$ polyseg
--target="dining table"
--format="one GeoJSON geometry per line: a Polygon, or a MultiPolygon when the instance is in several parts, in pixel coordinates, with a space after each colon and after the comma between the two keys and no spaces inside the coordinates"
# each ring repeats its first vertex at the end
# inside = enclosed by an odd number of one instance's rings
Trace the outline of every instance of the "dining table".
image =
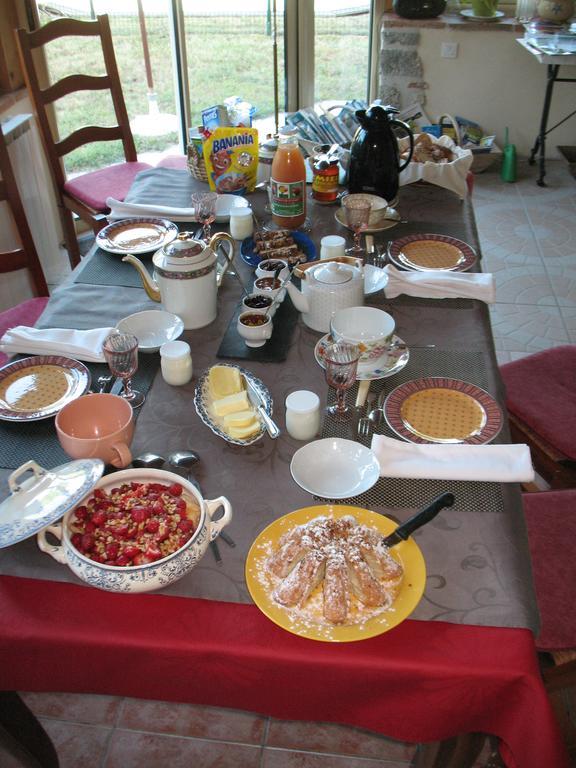
{"type": "MultiPolygon", "coordinates": [[[[234,515],[226,530],[236,546],[219,541],[220,563],[207,551],[196,567],[172,585],[150,594],[119,594],[90,587],[38,548],[35,536],[0,550],[0,690],[11,696],[17,691],[86,692],[237,708],[285,719],[327,721],[355,726],[421,745],[414,763],[422,768],[463,768],[474,763],[485,735],[495,738],[507,768],[562,768],[568,764],[564,744],[540,676],[535,642],[539,624],[519,483],[382,478],[358,497],[336,501],[369,510],[401,523],[443,491],[454,493],[455,504],[413,535],[427,565],[423,597],[408,618],[381,634],[348,642],[326,642],[303,637],[271,621],[254,603],[245,578],[246,558],[253,542],[269,524],[294,510],[336,502],[309,494],[292,479],[289,462],[303,444],[286,433],[284,400],[300,388],[318,393],[323,404],[334,396],[314,355],[322,334],[307,327],[288,297],[275,317],[276,332],[263,348],[250,349],[240,342],[235,327],[242,291],[238,278],[250,285],[255,274],[237,242],[233,270],[224,276],[218,292],[218,315],[211,325],[182,334],[192,350],[194,376],[186,386],[169,386],[162,378],[158,353],[140,354],[135,382],[147,397],[137,414],[132,455],[194,449],[201,459],[192,470],[205,498],[227,497],[234,515]],[[225,441],[202,421],[193,402],[198,381],[209,367],[220,362],[236,363],[261,380],[271,393],[274,418],[282,432],[275,441],[267,435],[246,447],[225,441]]],[[[379,403],[399,384],[429,375],[467,381],[490,393],[501,406],[505,422],[494,443],[509,443],[503,386],[499,374],[486,303],[470,298],[387,297],[382,290],[366,297],[366,304],[392,314],[396,333],[411,351],[408,363],[398,374],[369,382],[379,403]]],[[[130,313],[160,308],[143,290],[139,274],[119,256],[94,247],[52,295],[37,327],[87,329],[113,325],[130,313]]],[[[477,258],[470,271],[483,270],[471,198],[462,200],[448,190],[426,183],[401,187],[395,220],[372,234],[377,246],[408,234],[438,233],[469,243],[477,258]]],[[[24,423],[0,422],[1,498],[7,497],[10,473],[32,458],[48,470],[68,460],[56,440],[53,419],[24,423]]],[[[208,189],[185,170],[155,168],[137,176],[127,201],[188,207],[191,191],[208,189]]],[[[352,235],[334,218],[338,207],[307,199],[310,228],[306,233],[318,252],[324,235],[352,235]]],[[[341,436],[370,445],[370,437],[350,432],[350,424],[324,420],[320,437],[341,436]]],[[[267,196],[261,189],[246,195],[260,226],[268,222],[267,196]]],[[[196,222],[179,222],[180,229],[196,230],[196,222]]],[[[88,364],[94,378],[106,367],[88,364]]],[[[375,429],[394,438],[386,423],[375,429]]],[[[214,229],[228,231],[225,221],[214,229]]]]}

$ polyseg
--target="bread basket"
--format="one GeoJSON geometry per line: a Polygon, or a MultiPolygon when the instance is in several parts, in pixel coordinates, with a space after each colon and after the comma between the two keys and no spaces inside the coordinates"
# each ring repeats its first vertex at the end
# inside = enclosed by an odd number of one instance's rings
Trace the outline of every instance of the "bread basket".
{"type": "Polygon", "coordinates": [[[188,144],[187,151],[187,166],[192,176],[198,180],[208,183],[208,178],[205,161],[201,149],[195,144],[191,142],[188,144]]]}

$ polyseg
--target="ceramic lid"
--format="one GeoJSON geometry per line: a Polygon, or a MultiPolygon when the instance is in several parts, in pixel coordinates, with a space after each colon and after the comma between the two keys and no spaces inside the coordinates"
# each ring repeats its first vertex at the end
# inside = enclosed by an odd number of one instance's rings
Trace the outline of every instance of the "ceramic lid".
{"type": "Polygon", "coordinates": [[[318,282],[328,285],[335,285],[347,283],[354,279],[357,275],[358,271],[354,266],[335,262],[329,262],[314,269],[313,276],[318,282]]]}
{"type": "Polygon", "coordinates": [[[58,521],[70,509],[89,493],[103,474],[104,464],[100,459],[84,459],[73,461],[50,470],[45,469],[33,461],[28,461],[12,473],[9,478],[10,496],[0,504],[0,548],[6,547],[24,540],[36,534],[45,527],[58,521]]]}
{"type": "Polygon", "coordinates": [[[181,232],[173,241],[162,248],[154,254],[153,261],[155,266],[166,269],[176,271],[181,271],[183,267],[190,266],[197,267],[210,258],[215,259],[213,252],[204,242],[194,239],[193,233],[189,232],[181,232]]]}

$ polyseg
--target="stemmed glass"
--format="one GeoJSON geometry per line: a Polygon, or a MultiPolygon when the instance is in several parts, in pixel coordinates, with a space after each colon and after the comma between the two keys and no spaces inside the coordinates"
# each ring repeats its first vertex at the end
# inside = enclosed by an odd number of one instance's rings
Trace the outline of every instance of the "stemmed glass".
{"type": "Polygon", "coordinates": [[[206,193],[192,193],[191,200],[195,212],[196,220],[203,225],[203,239],[207,244],[211,236],[211,225],[216,216],[216,207],[218,196],[216,192],[210,192],[206,193]]]}
{"type": "Polygon", "coordinates": [[[372,205],[370,201],[363,198],[351,197],[345,197],[343,201],[344,211],[347,225],[354,231],[354,245],[346,249],[345,253],[350,256],[362,258],[366,257],[366,251],[360,244],[360,238],[361,234],[368,226],[372,205]]]}
{"type": "Polygon", "coordinates": [[[140,406],[145,402],[145,395],[141,392],[132,388],[131,379],[138,367],[138,340],[136,336],[118,331],[113,331],[105,340],[103,346],[103,352],[111,373],[116,377],[120,377],[123,382],[123,389],[120,396],[127,400],[134,409],[140,406]]]}
{"type": "Polygon", "coordinates": [[[341,419],[349,416],[352,410],[346,403],[346,392],[355,384],[360,351],[359,346],[342,342],[335,342],[326,347],[324,358],[326,379],[328,384],[336,390],[336,402],[326,408],[326,412],[333,417],[341,419]]]}

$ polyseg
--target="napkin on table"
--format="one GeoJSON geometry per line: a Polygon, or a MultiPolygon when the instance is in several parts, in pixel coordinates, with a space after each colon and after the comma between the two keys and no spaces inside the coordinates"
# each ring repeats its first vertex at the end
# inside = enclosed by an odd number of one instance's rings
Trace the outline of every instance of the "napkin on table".
{"type": "Polygon", "coordinates": [[[384,477],[437,479],[444,480],[466,480],[504,482],[529,482],[534,480],[534,475],[529,448],[524,444],[479,445],[461,444],[420,444],[408,443],[381,435],[373,435],[371,447],[380,464],[380,475],[384,477]]]}
{"type": "Polygon", "coordinates": [[[109,221],[113,221],[127,218],[140,217],[156,217],[169,219],[171,221],[195,221],[196,216],[194,208],[181,208],[166,206],[147,204],[127,203],[108,197],[106,201],[107,206],[111,209],[107,217],[109,221]]]}
{"type": "Polygon", "coordinates": [[[0,340],[0,350],[9,355],[20,354],[55,355],[67,356],[76,359],[91,362],[106,362],[102,350],[103,342],[113,329],[109,327],[86,330],[64,329],[39,329],[23,326],[16,326],[5,333],[0,340]]]}
{"type": "Polygon", "coordinates": [[[417,297],[444,298],[468,298],[479,299],[487,303],[494,303],[496,298],[494,275],[487,273],[471,273],[440,271],[414,272],[398,270],[393,265],[388,264],[384,268],[388,275],[388,282],[384,289],[387,298],[394,298],[400,294],[404,294],[417,297]]]}

